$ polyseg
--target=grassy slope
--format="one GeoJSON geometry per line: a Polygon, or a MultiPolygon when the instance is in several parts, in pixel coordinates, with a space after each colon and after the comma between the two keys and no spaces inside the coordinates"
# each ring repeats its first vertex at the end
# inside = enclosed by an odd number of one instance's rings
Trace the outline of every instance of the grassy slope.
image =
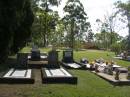
{"type": "MultiPolygon", "coordinates": [[[[0,85],[1,89],[0,88],[0,93],[4,87],[6,87],[13,92],[15,96],[13,97],[130,97],[130,92],[129,94],[130,86],[124,86],[120,87],[118,86],[115,87],[106,81],[100,78],[88,71],[80,70],[70,70],[70,72],[74,74],[74,75],[78,77],[78,83],[77,85],[61,84],[50,84],[44,85],[46,84],[42,84],[26,85],[0,85]]],[[[112,57],[115,55],[111,52],[93,51],[77,51],[79,52],[74,52],[75,59],[79,61],[81,59],[79,58],[85,57],[92,61],[94,59],[102,57],[107,60],[112,60],[112,57]]],[[[114,60],[119,64],[123,66],[128,66],[130,63],[130,62],[123,61],[119,60],[114,60]]],[[[27,52],[31,50],[28,48],[23,48],[25,49],[21,51],[23,52],[27,52]]],[[[61,59],[62,53],[61,51],[60,54],[59,58],[61,59]]],[[[44,50],[41,51],[48,51],[48,49],[44,50]]]]}

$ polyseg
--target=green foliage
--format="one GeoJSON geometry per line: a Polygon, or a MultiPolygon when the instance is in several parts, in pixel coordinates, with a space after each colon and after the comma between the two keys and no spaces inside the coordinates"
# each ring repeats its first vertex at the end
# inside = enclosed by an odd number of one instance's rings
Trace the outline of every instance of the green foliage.
{"type": "Polygon", "coordinates": [[[111,32],[100,32],[102,33],[97,33],[94,35],[95,39],[95,45],[100,48],[109,49],[111,48],[111,45],[112,45],[119,42],[120,40],[121,42],[122,37],[118,34],[114,32],[110,33],[111,32]],[[111,39],[112,37],[112,43],[114,44],[111,44],[111,39]]]}
{"type": "Polygon", "coordinates": [[[55,32],[55,27],[58,20],[58,16],[59,17],[57,12],[46,13],[45,11],[39,8],[39,11],[37,11],[35,16],[35,20],[33,24],[32,31],[33,31],[32,34],[32,42],[37,45],[40,46],[44,46],[44,48],[47,44],[47,42],[50,42],[51,37],[52,39],[53,32],[55,32]]]}
{"type": "Polygon", "coordinates": [[[23,47],[24,47],[26,43],[30,37],[31,33],[31,30],[30,30],[33,20],[33,14],[31,8],[30,0],[20,0],[22,1],[14,0],[1,0],[0,3],[0,52],[1,50],[0,57],[0,61],[4,61],[7,57],[9,53],[15,53],[23,47]]]}
{"type": "Polygon", "coordinates": [[[35,21],[34,21],[32,30],[33,30],[32,38],[32,42],[37,45],[46,47],[51,41],[53,35],[55,31],[56,23],[57,25],[58,19],[59,17],[58,12],[52,10],[51,7],[54,6],[58,5],[61,2],[58,0],[33,0],[32,5],[33,3],[33,9],[35,16],[35,21]]]}
{"type": "Polygon", "coordinates": [[[58,47],[62,46],[60,47],[64,46],[64,34],[65,28],[64,24],[62,20],[58,20],[56,27],[55,32],[54,31],[51,35],[50,42],[50,44],[57,46],[58,47]]]}
{"type": "Polygon", "coordinates": [[[117,55],[121,53],[121,44],[119,43],[115,43],[111,45],[111,49],[114,53],[115,51],[116,56],[117,55]]]}
{"type": "Polygon", "coordinates": [[[88,32],[86,36],[86,38],[87,42],[92,42],[94,39],[94,34],[91,29],[89,30],[88,31],[88,32]]]}

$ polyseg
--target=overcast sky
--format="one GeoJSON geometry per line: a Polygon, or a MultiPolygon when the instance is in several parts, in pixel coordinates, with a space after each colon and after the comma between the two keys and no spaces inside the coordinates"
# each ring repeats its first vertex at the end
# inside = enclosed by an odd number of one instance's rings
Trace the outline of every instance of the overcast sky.
{"type": "MultiPolygon", "coordinates": [[[[114,8],[113,3],[119,0],[80,0],[84,6],[85,10],[85,11],[87,14],[89,18],[89,22],[91,23],[93,32],[96,33],[97,31],[96,21],[95,23],[96,19],[100,19],[103,20],[105,14],[106,15],[107,13],[111,14],[112,11],[113,13],[113,6],[114,8]]],[[[68,0],[62,0],[61,5],[59,5],[58,10],[60,16],[63,17],[64,15],[63,11],[63,7],[64,7],[67,1],[68,0]]],[[[128,35],[128,29],[126,28],[118,32],[121,36],[125,36],[128,35]]],[[[128,0],[122,0],[121,1],[125,2],[128,0]]],[[[122,26],[126,26],[123,24],[119,25],[122,26]]]]}

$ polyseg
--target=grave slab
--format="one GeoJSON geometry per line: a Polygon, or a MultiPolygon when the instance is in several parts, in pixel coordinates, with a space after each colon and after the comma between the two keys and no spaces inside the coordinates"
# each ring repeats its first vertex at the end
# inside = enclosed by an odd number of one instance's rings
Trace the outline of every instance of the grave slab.
{"type": "Polygon", "coordinates": [[[45,83],[64,83],[77,84],[77,77],[75,77],[70,73],[68,71],[61,67],[62,68],[57,69],[59,68],[55,69],[54,68],[52,69],[46,68],[42,68],[41,73],[42,71],[42,82],[45,83]]]}
{"type": "Polygon", "coordinates": [[[19,83],[26,84],[30,84],[34,83],[34,79],[33,70],[31,69],[18,69],[12,68],[8,70],[1,75],[0,79],[0,83],[11,83],[9,84],[13,83],[17,83],[15,84],[19,83]]]}

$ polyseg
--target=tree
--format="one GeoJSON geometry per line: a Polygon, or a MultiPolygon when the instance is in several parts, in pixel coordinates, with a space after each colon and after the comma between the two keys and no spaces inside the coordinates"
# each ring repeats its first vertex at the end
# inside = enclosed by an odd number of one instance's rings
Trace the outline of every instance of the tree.
{"type": "Polygon", "coordinates": [[[33,24],[32,31],[33,29],[32,38],[33,40],[31,41],[35,42],[33,43],[40,46],[44,46],[44,48],[47,44],[48,41],[48,44],[53,33],[54,31],[55,33],[55,27],[57,23],[58,19],[58,17],[59,17],[57,12],[46,13],[45,11],[39,8],[39,11],[37,11],[34,23],[33,24]],[[45,33],[45,30],[47,30],[47,33],[45,33]]]}
{"type": "MultiPolygon", "coordinates": [[[[35,13],[35,17],[36,21],[34,23],[34,29],[35,29],[35,25],[40,25],[39,26],[37,30],[37,32],[33,32],[34,34],[34,35],[38,32],[41,36],[36,37],[38,38],[39,37],[39,40],[36,42],[40,41],[43,45],[45,48],[49,43],[49,38],[51,37],[50,34],[51,36],[51,31],[55,29],[56,24],[58,16],[58,13],[56,12],[52,12],[54,11],[50,8],[53,6],[58,6],[58,5],[60,2],[60,0],[33,0],[32,4],[34,5],[33,8],[35,13]]],[[[35,35],[34,37],[36,38],[35,35]]],[[[37,28],[37,26],[36,27],[37,28]]]]}
{"type": "Polygon", "coordinates": [[[64,9],[66,15],[65,15],[63,19],[65,23],[67,35],[65,36],[69,38],[67,39],[70,44],[68,45],[72,48],[74,48],[74,42],[77,37],[77,39],[81,38],[79,39],[83,38],[82,36],[84,32],[88,32],[87,31],[90,26],[90,23],[86,21],[88,19],[87,15],[84,10],[84,8],[82,4],[79,0],[68,0],[68,1],[65,6],[64,9]]]}
{"type": "Polygon", "coordinates": [[[25,46],[26,43],[30,37],[31,33],[31,29],[30,29],[33,22],[33,14],[32,12],[30,0],[19,0],[21,1],[15,0],[1,0],[0,3],[0,62],[5,60],[8,56],[10,53],[14,53],[18,52],[21,48],[25,46]]]}
{"type": "Polygon", "coordinates": [[[124,3],[120,1],[116,2],[115,4],[118,9],[117,14],[120,13],[121,13],[122,16],[126,16],[127,17],[128,25],[128,31],[129,29],[128,34],[129,32],[127,44],[127,49],[130,49],[130,0],[128,2],[124,3]]]}

